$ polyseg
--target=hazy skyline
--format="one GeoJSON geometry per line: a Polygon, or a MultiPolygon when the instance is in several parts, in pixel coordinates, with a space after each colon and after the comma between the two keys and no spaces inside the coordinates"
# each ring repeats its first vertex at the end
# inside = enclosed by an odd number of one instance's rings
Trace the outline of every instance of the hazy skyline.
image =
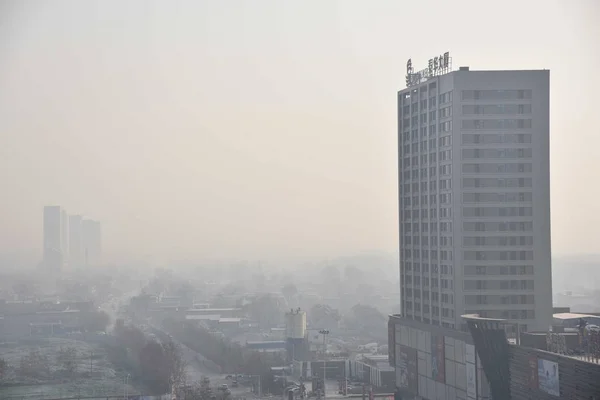
{"type": "Polygon", "coordinates": [[[596,1],[426,1],[409,3],[396,1],[62,1],[42,2],[0,0],[0,252],[42,252],[42,206],[55,204],[102,221],[104,254],[108,257],[220,257],[265,258],[287,256],[330,256],[373,249],[397,251],[397,137],[396,92],[404,87],[405,61],[411,57],[416,70],[425,67],[429,58],[450,50],[455,69],[464,65],[476,69],[551,69],[551,153],[552,245],[554,255],[597,252],[597,227],[600,223],[597,198],[600,169],[595,151],[600,145],[594,107],[600,87],[598,46],[600,6],[596,1]]]}

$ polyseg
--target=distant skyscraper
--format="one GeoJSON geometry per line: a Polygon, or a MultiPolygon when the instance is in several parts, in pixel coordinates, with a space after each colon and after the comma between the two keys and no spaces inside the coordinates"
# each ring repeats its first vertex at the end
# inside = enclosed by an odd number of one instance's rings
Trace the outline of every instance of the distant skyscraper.
{"type": "Polygon", "coordinates": [[[57,272],[61,270],[63,263],[63,249],[62,240],[63,236],[62,223],[62,211],[60,206],[44,206],[43,227],[43,261],[45,269],[57,272]]]}
{"type": "Polygon", "coordinates": [[[93,265],[98,264],[101,260],[101,227],[100,222],[87,219],[82,220],[82,242],[83,256],[85,265],[93,265]]]}
{"type": "Polygon", "coordinates": [[[63,265],[68,264],[69,260],[69,229],[68,216],[66,211],[62,208],[61,215],[61,251],[63,258],[63,265]]]}
{"type": "Polygon", "coordinates": [[[549,168],[549,70],[503,71],[471,71],[466,68],[436,76],[430,72],[438,68],[439,61],[436,57],[427,70],[415,73],[409,60],[407,80],[409,87],[398,92],[398,113],[400,253],[400,275],[403,317],[458,330],[464,323],[460,314],[477,313],[483,317],[507,319],[529,330],[546,331],[552,319],[549,168]]]}
{"type": "Polygon", "coordinates": [[[72,268],[79,268],[84,265],[83,248],[82,215],[69,215],[69,263],[72,268]]]}

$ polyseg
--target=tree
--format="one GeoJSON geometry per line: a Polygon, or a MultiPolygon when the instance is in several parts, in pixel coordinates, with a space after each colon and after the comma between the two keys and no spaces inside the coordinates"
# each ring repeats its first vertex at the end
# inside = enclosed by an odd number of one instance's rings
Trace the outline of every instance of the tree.
{"type": "Polygon", "coordinates": [[[259,323],[263,327],[270,327],[275,326],[281,322],[283,317],[284,311],[287,306],[281,299],[269,294],[256,297],[250,304],[245,307],[250,317],[259,323]]]}
{"type": "Polygon", "coordinates": [[[368,336],[380,338],[386,337],[385,336],[387,317],[374,307],[369,305],[358,304],[353,306],[350,313],[344,317],[344,324],[349,328],[361,331],[368,336]]]}
{"type": "Polygon", "coordinates": [[[210,400],[215,397],[212,390],[210,386],[210,381],[208,377],[202,377],[198,383],[185,387],[183,395],[181,397],[187,400],[210,400]]]}
{"type": "Polygon", "coordinates": [[[298,290],[296,286],[292,283],[290,283],[285,285],[282,289],[282,293],[288,301],[289,302],[291,298],[292,298],[298,294],[298,290]]]}
{"type": "Polygon", "coordinates": [[[156,394],[160,394],[168,392],[170,389],[170,375],[167,364],[163,346],[156,341],[149,341],[141,350],[139,354],[139,362],[142,378],[149,388],[156,394]]]}
{"type": "Polygon", "coordinates": [[[81,314],[81,323],[83,327],[86,331],[91,332],[105,331],[110,323],[110,316],[106,312],[97,310],[81,314]]]}
{"type": "Polygon", "coordinates": [[[338,310],[334,309],[327,305],[321,304],[317,304],[310,309],[308,315],[311,322],[311,326],[319,328],[325,328],[327,329],[336,328],[338,324],[341,319],[341,316],[338,310]]]}
{"type": "Polygon", "coordinates": [[[365,276],[364,272],[358,268],[352,265],[350,265],[345,267],[344,271],[345,279],[349,281],[351,283],[357,283],[364,282],[365,276]]]}
{"type": "Polygon", "coordinates": [[[170,385],[175,385],[181,384],[185,381],[186,375],[186,363],[182,356],[180,347],[171,340],[162,344],[164,353],[165,361],[167,367],[169,371],[170,379],[169,377],[170,385]]]}
{"type": "Polygon", "coordinates": [[[43,378],[49,375],[49,362],[48,357],[42,354],[37,350],[32,350],[30,353],[22,357],[21,357],[18,370],[19,374],[25,377],[34,378],[43,378]]]}
{"type": "Polygon", "coordinates": [[[114,333],[116,337],[119,344],[124,347],[132,350],[136,355],[140,353],[141,349],[146,345],[147,340],[143,332],[139,329],[135,327],[124,326],[119,324],[115,326],[114,333]]]}
{"type": "Polygon", "coordinates": [[[57,364],[61,365],[62,367],[69,375],[73,375],[76,371],[77,367],[77,362],[76,358],[77,356],[77,352],[76,348],[72,347],[68,347],[66,348],[61,348],[58,353],[56,358],[57,364]]]}

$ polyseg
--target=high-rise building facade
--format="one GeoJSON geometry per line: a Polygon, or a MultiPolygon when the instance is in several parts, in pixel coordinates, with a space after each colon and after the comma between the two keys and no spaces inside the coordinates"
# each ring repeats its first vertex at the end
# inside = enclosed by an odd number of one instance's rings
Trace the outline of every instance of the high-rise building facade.
{"type": "Polygon", "coordinates": [[[467,68],[439,74],[415,74],[409,63],[407,78],[408,87],[398,92],[399,208],[401,309],[403,317],[447,328],[463,329],[462,314],[476,313],[483,317],[509,319],[527,330],[547,330],[552,318],[549,166],[549,70],[497,71],[472,71],[467,68]]]}
{"type": "Polygon", "coordinates": [[[63,264],[68,264],[69,262],[69,217],[66,210],[62,209],[61,212],[61,250],[63,257],[63,264]]]}
{"type": "Polygon", "coordinates": [[[69,263],[71,268],[76,269],[81,267],[84,265],[83,248],[82,215],[69,215],[69,263]]]}
{"type": "Polygon", "coordinates": [[[84,219],[82,222],[82,247],[84,262],[85,265],[97,265],[101,260],[101,227],[100,222],[88,219],[84,219]]]}
{"type": "Polygon", "coordinates": [[[54,272],[58,272],[62,269],[64,260],[63,247],[62,211],[60,206],[45,206],[43,214],[43,260],[44,268],[54,272]]]}

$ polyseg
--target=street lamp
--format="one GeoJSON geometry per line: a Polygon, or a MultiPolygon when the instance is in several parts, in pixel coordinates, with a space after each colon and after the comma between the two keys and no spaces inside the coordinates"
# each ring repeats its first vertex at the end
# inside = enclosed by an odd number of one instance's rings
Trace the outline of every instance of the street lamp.
{"type": "Polygon", "coordinates": [[[324,329],[319,331],[319,333],[323,335],[323,397],[327,396],[326,395],[326,368],[327,370],[326,361],[326,349],[327,351],[326,343],[326,339],[327,335],[331,332],[328,330],[324,329]]]}

